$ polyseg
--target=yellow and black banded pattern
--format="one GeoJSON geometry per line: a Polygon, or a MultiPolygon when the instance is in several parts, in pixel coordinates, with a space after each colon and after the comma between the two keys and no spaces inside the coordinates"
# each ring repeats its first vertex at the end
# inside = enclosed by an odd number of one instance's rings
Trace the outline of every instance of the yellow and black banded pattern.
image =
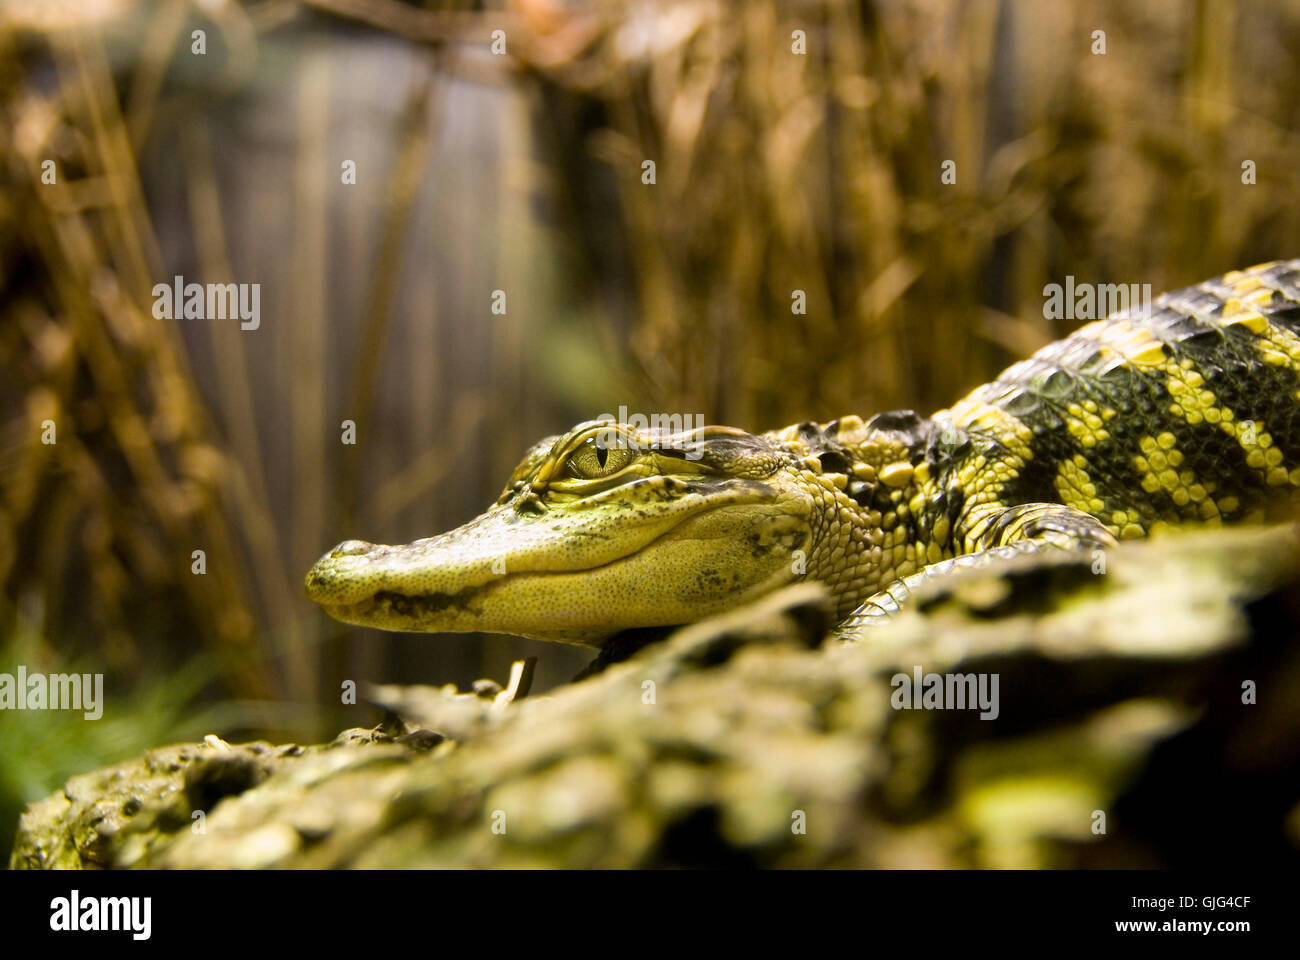
{"type": "MultiPolygon", "coordinates": [[[[805,424],[767,435],[804,463],[812,456],[849,477],[846,491],[861,513],[848,519],[869,529],[863,540],[845,546],[848,553],[879,543],[865,584],[882,590],[901,577],[942,574],[964,555],[996,555],[1041,545],[1101,546],[1177,528],[1264,521],[1295,515],[1300,504],[1300,259],[1264,264],[1160,296],[1145,310],[1134,308],[1090,324],[1009,368],[947,410],[925,419],[907,410],[883,414],[865,423],[850,417],[824,425],[805,424]]],[[[867,601],[874,612],[888,614],[908,591],[905,586],[867,601]]],[[[856,573],[832,570],[830,585],[856,573]]]]}
{"type": "MultiPolygon", "coordinates": [[[[1006,478],[958,466],[956,472],[971,496],[1005,504],[1055,500],[1097,518],[1117,538],[1137,538],[1170,526],[1264,520],[1271,506],[1296,502],[1300,487],[1300,261],[1284,261],[1237,272],[1157,298],[1146,317],[1134,310],[1091,324],[1016,365],[935,419],[972,433],[994,437],[1005,448],[1006,478]]],[[[979,528],[968,531],[978,543],[979,528]]]]}
{"type": "Polygon", "coordinates": [[[797,579],[817,580],[830,588],[845,635],[887,619],[917,586],[953,571],[1044,548],[1091,551],[1174,528],[1282,519],[1300,508],[1300,260],[1237,271],[1088,325],[1006,371],[950,408],[927,418],[906,410],[795,425],[758,436],[728,425],[673,432],[601,418],[534,445],[490,510],[454,531],[396,546],[346,540],[320,559],[305,579],[308,595],[345,622],[405,630],[502,632],[597,646],[620,630],[681,625],[733,608],[797,579]]]}

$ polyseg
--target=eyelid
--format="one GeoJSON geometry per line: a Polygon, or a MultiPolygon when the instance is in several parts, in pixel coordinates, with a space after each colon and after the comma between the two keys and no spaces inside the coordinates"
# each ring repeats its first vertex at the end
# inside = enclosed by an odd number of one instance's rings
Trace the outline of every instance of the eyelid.
{"type": "MultiPolygon", "coordinates": [[[[559,437],[552,446],[549,455],[538,470],[532,482],[533,489],[544,490],[553,483],[591,483],[608,477],[587,478],[580,475],[570,467],[571,458],[581,450],[583,446],[604,435],[618,441],[631,440],[631,447],[626,443],[616,443],[606,446],[606,450],[625,449],[637,450],[635,435],[626,427],[611,420],[588,421],[566,437],[559,437]]],[[[634,452],[628,462],[606,476],[614,476],[637,460],[634,452]]]]}

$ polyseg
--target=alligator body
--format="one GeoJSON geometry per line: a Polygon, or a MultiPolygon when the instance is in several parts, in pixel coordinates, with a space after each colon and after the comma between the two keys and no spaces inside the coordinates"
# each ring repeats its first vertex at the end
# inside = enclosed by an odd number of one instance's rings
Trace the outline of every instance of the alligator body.
{"type": "Polygon", "coordinates": [[[1174,528],[1266,521],[1293,516],[1300,501],[1300,259],[1260,265],[1161,296],[1144,311],[1136,307],[1078,329],[931,418],[904,411],[796,425],[760,435],[718,426],[667,435],[605,421],[587,422],[532,447],[495,505],[464,527],[398,547],[347,540],[319,560],[307,577],[307,594],[340,621],[390,629],[434,632],[491,631],[596,646],[623,629],[688,624],[803,578],[820,581],[831,591],[846,635],[888,618],[921,582],[1013,553],[1043,549],[1095,551],[1174,528]]]}

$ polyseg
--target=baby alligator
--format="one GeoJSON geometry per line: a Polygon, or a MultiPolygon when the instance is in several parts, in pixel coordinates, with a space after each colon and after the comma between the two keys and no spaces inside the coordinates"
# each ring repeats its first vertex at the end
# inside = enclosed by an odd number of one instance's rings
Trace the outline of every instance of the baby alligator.
{"type": "Polygon", "coordinates": [[[1092,551],[1174,528],[1264,521],[1293,513],[1300,493],[1300,259],[1236,271],[1094,322],[1015,365],[953,406],[926,419],[908,410],[798,425],[758,435],[722,425],[669,434],[605,421],[587,422],[530,448],[498,501],[483,515],[448,533],[398,546],[347,540],[319,559],[306,578],[307,595],[340,621],[395,630],[435,632],[489,631],[597,647],[621,629],[686,624],[737,606],[793,581],[815,579],[831,590],[844,633],[887,619],[919,584],[966,566],[1043,548],[1092,551]]]}

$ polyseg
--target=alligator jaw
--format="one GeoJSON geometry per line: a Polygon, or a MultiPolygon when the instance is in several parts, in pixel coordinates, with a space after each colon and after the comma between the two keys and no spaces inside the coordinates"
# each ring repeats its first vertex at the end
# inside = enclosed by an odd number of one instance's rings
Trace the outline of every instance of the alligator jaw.
{"type": "Polygon", "coordinates": [[[593,646],[627,626],[676,626],[728,608],[793,579],[789,554],[808,545],[807,512],[779,501],[773,488],[757,481],[739,481],[672,499],[647,498],[627,510],[627,488],[607,498],[594,498],[570,509],[556,508],[538,516],[522,515],[511,506],[501,504],[460,528],[432,538],[395,546],[346,541],[321,558],[306,577],[307,595],[336,619],[358,625],[417,632],[494,632],[593,646]]]}

